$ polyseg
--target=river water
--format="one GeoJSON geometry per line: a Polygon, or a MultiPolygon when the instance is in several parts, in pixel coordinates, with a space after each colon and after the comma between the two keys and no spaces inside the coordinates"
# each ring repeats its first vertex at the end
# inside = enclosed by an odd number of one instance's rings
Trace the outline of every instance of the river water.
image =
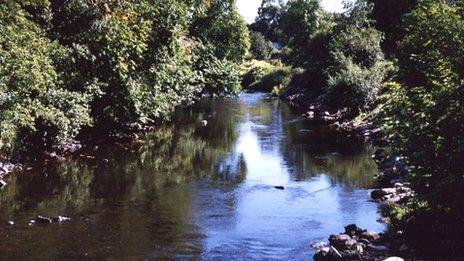
{"type": "Polygon", "coordinates": [[[311,260],[313,253],[309,243],[326,240],[330,234],[342,232],[344,226],[351,223],[370,230],[381,231],[385,227],[378,223],[377,205],[369,201],[369,188],[376,170],[369,147],[360,142],[345,137],[336,137],[291,112],[287,106],[265,94],[253,93],[234,98],[218,100],[203,100],[193,107],[177,113],[173,121],[142,137],[143,142],[139,144],[98,144],[84,155],[76,156],[58,164],[41,164],[28,171],[8,177],[8,184],[0,193],[0,259],[52,260],[57,259],[189,259],[223,260],[246,259],[311,260]],[[39,215],[64,215],[72,217],[70,222],[28,226],[28,221],[39,215]],[[15,221],[14,227],[6,225],[9,220],[15,221]],[[205,118],[208,122],[207,127],[200,123],[205,118]],[[273,188],[284,185],[284,190],[273,188]]]}

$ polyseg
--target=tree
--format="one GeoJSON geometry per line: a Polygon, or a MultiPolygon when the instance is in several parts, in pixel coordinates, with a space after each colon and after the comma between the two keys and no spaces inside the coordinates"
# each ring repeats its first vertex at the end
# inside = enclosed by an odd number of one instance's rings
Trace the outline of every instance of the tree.
{"type": "Polygon", "coordinates": [[[281,17],[283,9],[285,5],[283,0],[263,0],[259,9],[258,10],[258,15],[254,23],[250,25],[250,30],[259,32],[265,36],[269,40],[273,42],[277,42],[279,38],[279,34],[278,29],[279,31],[281,17]]]}
{"type": "Polygon", "coordinates": [[[198,17],[193,22],[191,30],[192,36],[199,38],[203,42],[211,45],[215,47],[214,55],[220,59],[225,59],[240,63],[244,58],[247,53],[250,46],[249,32],[246,23],[238,12],[235,0],[228,0],[224,1],[218,0],[213,0],[205,14],[198,17]]]}
{"type": "Polygon", "coordinates": [[[259,32],[251,32],[251,52],[256,59],[261,60],[269,60],[271,57],[273,51],[273,47],[272,42],[271,42],[264,37],[264,35],[259,32]]]}
{"type": "Polygon", "coordinates": [[[399,44],[405,35],[402,22],[404,15],[410,13],[417,4],[419,0],[369,0],[369,2],[373,4],[373,10],[371,16],[372,19],[376,21],[375,27],[386,35],[382,44],[383,49],[388,56],[396,56],[398,53],[399,44]]]}
{"type": "Polygon", "coordinates": [[[282,43],[291,49],[291,61],[297,65],[303,65],[308,59],[308,48],[312,37],[317,30],[323,18],[323,12],[318,0],[294,0],[288,2],[282,15],[281,22],[281,37],[282,43]]]}

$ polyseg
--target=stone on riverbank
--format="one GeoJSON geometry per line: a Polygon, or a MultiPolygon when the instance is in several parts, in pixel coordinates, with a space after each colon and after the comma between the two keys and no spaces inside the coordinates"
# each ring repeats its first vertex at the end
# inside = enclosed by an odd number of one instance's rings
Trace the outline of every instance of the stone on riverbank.
{"type": "Polygon", "coordinates": [[[318,250],[314,256],[314,260],[382,260],[389,257],[389,254],[391,250],[386,242],[387,240],[383,235],[370,231],[364,230],[353,224],[345,227],[345,233],[337,235],[331,235],[329,238],[330,246],[328,247],[320,243],[318,245],[322,246],[314,249],[318,250]]]}

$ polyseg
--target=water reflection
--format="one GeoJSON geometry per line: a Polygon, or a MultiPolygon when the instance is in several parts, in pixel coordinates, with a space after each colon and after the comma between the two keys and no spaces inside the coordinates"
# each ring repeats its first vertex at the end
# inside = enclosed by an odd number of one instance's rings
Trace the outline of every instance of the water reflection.
{"type": "Polygon", "coordinates": [[[108,258],[128,259],[179,258],[279,259],[283,258],[308,259],[313,254],[308,242],[325,239],[328,234],[339,232],[346,223],[356,223],[369,229],[380,230],[382,226],[376,223],[376,205],[368,201],[368,192],[360,188],[369,186],[377,167],[369,158],[369,149],[359,142],[334,136],[317,126],[312,126],[294,114],[278,101],[261,94],[244,94],[240,98],[200,102],[193,108],[179,112],[173,122],[145,135],[141,144],[131,146],[99,144],[89,151],[90,157],[77,157],[58,164],[47,164],[35,167],[33,171],[10,177],[7,187],[0,192],[0,221],[15,220],[17,224],[14,228],[0,227],[0,251],[2,258],[69,259],[89,258],[93,259],[108,258]],[[52,215],[65,214],[73,217],[73,221],[59,225],[29,227],[26,222],[37,214],[52,215]],[[285,191],[273,189],[274,185],[285,186],[285,191]],[[204,119],[208,121],[206,128],[198,123],[204,119]]]}

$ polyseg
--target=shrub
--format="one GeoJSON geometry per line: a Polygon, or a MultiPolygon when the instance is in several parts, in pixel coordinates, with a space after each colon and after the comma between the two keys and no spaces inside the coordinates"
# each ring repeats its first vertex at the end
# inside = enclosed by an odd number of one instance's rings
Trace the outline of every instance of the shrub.
{"type": "Polygon", "coordinates": [[[287,88],[292,80],[295,70],[289,66],[285,66],[279,63],[274,65],[267,62],[254,60],[244,64],[241,69],[242,71],[243,79],[242,83],[244,87],[251,90],[255,90],[271,92],[272,91],[276,93],[283,89],[287,88]]]}
{"type": "Polygon", "coordinates": [[[54,143],[71,141],[83,126],[90,125],[92,121],[89,116],[89,95],[78,93],[66,88],[64,83],[59,81],[59,73],[55,67],[53,58],[64,48],[57,43],[51,41],[44,37],[44,33],[36,24],[29,20],[28,14],[15,2],[9,1],[0,6],[0,57],[0,150],[27,150],[32,153],[34,148],[49,149],[54,143]]]}
{"type": "Polygon", "coordinates": [[[198,71],[202,78],[201,82],[203,86],[203,93],[209,94],[215,96],[222,96],[237,95],[241,90],[241,78],[237,66],[234,62],[224,59],[217,58],[214,54],[214,47],[211,45],[205,45],[199,42],[194,49],[195,63],[195,70],[198,71]]]}
{"type": "Polygon", "coordinates": [[[324,70],[326,85],[325,95],[327,104],[331,107],[337,109],[342,107],[346,107],[356,114],[365,109],[367,105],[374,100],[379,89],[392,67],[390,63],[385,60],[381,47],[382,34],[373,27],[371,22],[368,18],[371,8],[366,2],[356,2],[342,18],[337,25],[333,27],[329,37],[329,46],[328,67],[324,70]]]}

